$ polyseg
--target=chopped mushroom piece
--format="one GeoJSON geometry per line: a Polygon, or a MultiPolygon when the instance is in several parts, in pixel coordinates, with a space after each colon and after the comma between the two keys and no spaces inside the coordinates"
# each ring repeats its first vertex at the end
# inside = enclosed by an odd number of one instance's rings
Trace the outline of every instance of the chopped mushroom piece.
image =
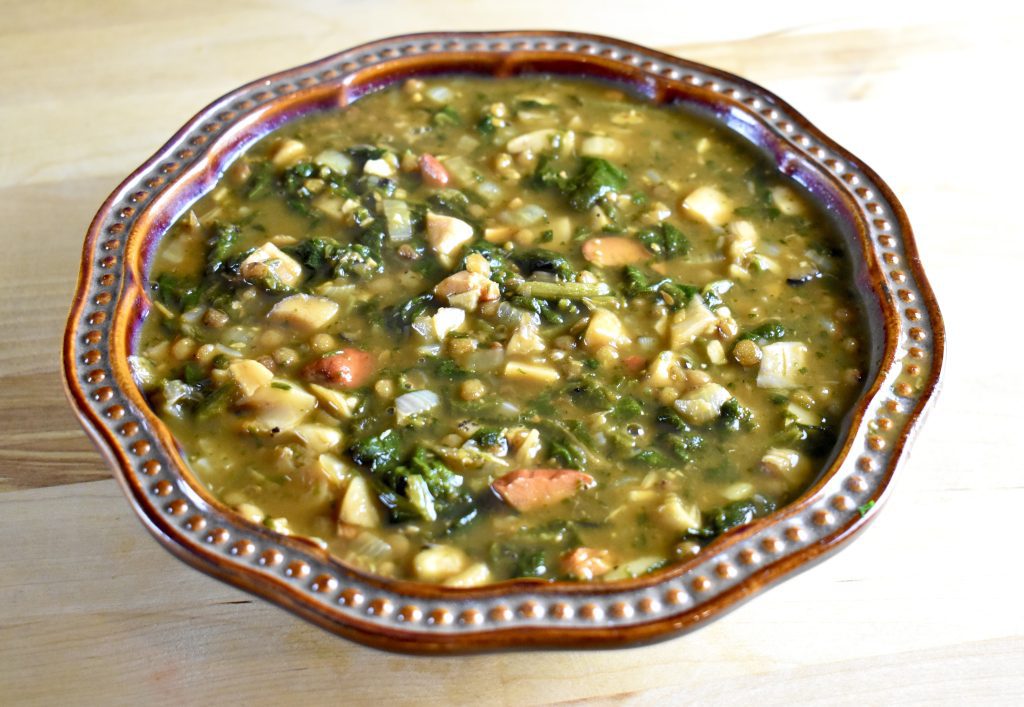
{"type": "Polygon", "coordinates": [[[468,312],[475,311],[479,303],[493,301],[498,299],[500,292],[497,284],[479,273],[462,270],[442,280],[434,289],[435,295],[441,298],[453,307],[457,307],[468,312]]]}
{"type": "Polygon", "coordinates": [[[427,241],[443,266],[450,269],[454,266],[462,247],[474,239],[474,229],[470,224],[454,217],[428,212],[426,217],[427,241]]]}
{"type": "Polygon", "coordinates": [[[342,440],[342,434],[340,429],[317,423],[305,423],[295,426],[291,433],[305,444],[314,453],[322,453],[327,452],[339,446],[342,440]]]}
{"type": "Polygon", "coordinates": [[[296,294],[284,298],[271,309],[268,315],[270,321],[282,323],[305,333],[311,333],[322,329],[333,321],[340,309],[338,303],[324,297],[302,294],[296,294]]]}
{"type": "Polygon", "coordinates": [[[270,370],[257,361],[246,359],[239,359],[231,362],[228,366],[228,372],[239,387],[241,394],[245,397],[251,396],[255,391],[271,382],[274,376],[270,370]]]}
{"type": "Polygon", "coordinates": [[[317,399],[321,407],[340,419],[352,419],[359,408],[362,399],[356,395],[351,395],[310,382],[309,389],[317,399]]]}
{"type": "Polygon", "coordinates": [[[291,430],[301,423],[316,406],[316,399],[297,385],[289,381],[275,379],[269,384],[259,388],[242,401],[242,407],[252,413],[251,423],[255,424],[255,431],[268,432],[274,434],[291,430]]]}
{"type": "Polygon", "coordinates": [[[677,411],[689,422],[696,425],[704,425],[711,422],[719,417],[723,405],[733,397],[729,390],[717,383],[709,383],[677,399],[674,404],[677,411]]]}
{"type": "Polygon", "coordinates": [[[787,476],[796,468],[800,461],[800,454],[790,449],[774,448],[769,448],[761,460],[761,468],[767,473],[777,476],[787,476]]]}
{"type": "Polygon", "coordinates": [[[283,252],[273,243],[267,242],[253,252],[241,262],[239,272],[245,279],[252,281],[258,281],[270,277],[288,287],[296,287],[302,278],[302,267],[296,260],[283,252]]]}

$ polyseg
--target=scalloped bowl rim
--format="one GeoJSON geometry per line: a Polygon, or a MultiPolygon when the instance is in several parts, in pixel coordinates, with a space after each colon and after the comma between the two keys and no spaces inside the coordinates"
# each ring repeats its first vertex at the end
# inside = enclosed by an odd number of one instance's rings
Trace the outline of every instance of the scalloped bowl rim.
{"type": "Polygon", "coordinates": [[[63,371],[66,394],[85,429],[110,464],[139,518],[166,548],[193,567],[267,599],[337,633],[380,647],[413,652],[442,652],[534,646],[595,646],[642,642],[670,636],[719,616],[742,600],[825,557],[866,526],[887,496],[893,475],[938,388],[945,341],[941,315],[921,266],[908,219],[892,192],[876,174],[771,92],[736,76],[634,44],[602,36],[555,31],[420,33],[378,40],[254,81],[230,92],[203,109],[110,195],[94,218],[86,237],[79,279],[64,338],[63,371]],[[310,542],[279,535],[243,519],[216,501],[186,467],[168,430],[148,408],[126,365],[146,303],[144,272],[153,249],[174,219],[216,182],[226,165],[251,143],[295,116],[353,101],[363,93],[412,75],[468,71],[499,76],[532,71],[596,77],[622,82],[656,100],[681,102],[714,118],[773,156],[780,169],[802,182],[836,218],[857,260],[855,273],[871,325],[873,357],[869,382],[847,420],[843,440],[817,482],[798,499],[761,520],[725,534],[692,560],[637,579],[605,583],[509,581],[472,589],[457,589],[378,577],[353,569],[310,542]]]}

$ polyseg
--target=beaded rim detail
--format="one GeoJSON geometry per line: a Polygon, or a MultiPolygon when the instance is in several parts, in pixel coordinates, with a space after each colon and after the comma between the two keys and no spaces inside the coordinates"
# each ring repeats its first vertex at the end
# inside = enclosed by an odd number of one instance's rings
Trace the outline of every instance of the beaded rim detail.
{"type": "Polygon", "coordinates": [[[818,130],[776,95],[737,76],[616,39],[564,32],[523,32],[411,34],[377,41],[251,83],[225,95],[200,112],[105,201],[88,230],[77,288],[62,343],[65,390],[84,428],[111,465],[130,502],[149,531],[171,552],[200,570],[271,601],[331,631],[380,647],[413,652],[443,652],[534,646],[595,646],[647,641],[674,635],[707,622],[763,589],[826,556],[865,527],[888,495],[891,479],[938,388],[945,341],[941,315],[919,260],[908,220],[892,192],[873,171],[818,130]],[[689,561],[637,579],[595,584],[518,580],[472,589],[456,589],[381,578],[350,568],[310,541],[282,536],[241,518],[211,497],[185,466],[167,429],[150,410],[132,380],[127,361],[134,332],[145,306],[145,262],[152,245],[187,206],[209,188],[235,155],[291,117],[358,99],[359,95],[407,77],[440,71],[467,72],[504,76],[533,71],[597,77],[623,83],[656,100],[680,102],[711,115],[768,154],[834,212],[858,261],[858,279],[872,328],[874,366],[831,465],[803,496],[770,516],[727,533],[689,561]]]}

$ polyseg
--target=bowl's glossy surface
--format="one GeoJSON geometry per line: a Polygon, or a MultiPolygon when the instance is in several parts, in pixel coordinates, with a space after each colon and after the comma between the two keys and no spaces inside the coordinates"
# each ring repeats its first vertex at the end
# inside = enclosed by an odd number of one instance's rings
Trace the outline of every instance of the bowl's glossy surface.
{"type": "Polygon", "coordinates": [[[89,228],[78,286],[64,339],[64,375],[70,399],[87,431],[110,462],[137,513],[157,539],[181,559],[210,574],[270,600],[333,631],[380,647],[423,652],[545,645],[601,645],[650,640],[692,627],[719,615],[743,599],[819,559],[863,528],[877,512],[907,445],[937,387],[944,345],[941,317],[921,268],[906,215],[886,185],[869,169],[771,93],[737,77],[618,40],[558,31],[413,35],[382,40],[241,87],[204,109],[107,199],[89,228]],[[311,111],[349,103],[363,93],[411,75],[461,70],[499,77],[534,71],[599,77],[627,84],[659,102],[678,102],[717,119],[771,155],[782,170],[800,182],[833,214],[855,256],[857,284],[871,328],[871,365],[863,393],[847,423],[831,465],[798,500],[769,517],[726,534],[693,560],[635,580],[598,584],[515,581],[473,589],[455,589],[373,577],[348,568],[315,545],[249,523],[214,500],[183,464],[172,438],[133,383],[127,362],[141,314],[145,311],[147,256],[175,218],[212,185],[236,155],[282,122],[311,111]]]}

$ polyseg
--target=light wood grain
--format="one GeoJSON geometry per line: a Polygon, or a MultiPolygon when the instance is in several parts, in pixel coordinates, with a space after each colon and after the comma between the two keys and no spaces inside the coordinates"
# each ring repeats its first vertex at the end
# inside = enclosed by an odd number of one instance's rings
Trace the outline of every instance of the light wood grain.
{"type": "Polygon", "coordinates": [[[236,3],[30,3],[0,2],[0,240],[0,426],[0,703],[280,702],[470,702],[512,704],[583,700],[601,703],[1024,703],[1024,611],[1020,609],[1019,509],[1024,508],[1022,333],[1016,315],[1024,253],[1019,222],[1019,149],[1013,137],[1023,98],[1007,74],[1023,62],[1018,40],[1024,21],[973,5],[962,18],[869,2],[857,18],[840,3],[787,3],[785,14],[766,4],[630,3],[628,8],[593,2],[491,4],[463,2],[377,2],[247,5],[236,3]],[[422,29],[541,26],[611,33],[737,72],[774,90],[882,174],[906,206],[947,321],[950,341],[944,389],[883,512],[871,528],[845,551],[694,634],[652,646],[602,652],[540,652],[427,659],[385,654],[341,640],[183,566],[146,535],[65,404],[58,375],[59,343],[86,226],[105,195],[198,108],[239,83],[379,36],[422,29]]]}

